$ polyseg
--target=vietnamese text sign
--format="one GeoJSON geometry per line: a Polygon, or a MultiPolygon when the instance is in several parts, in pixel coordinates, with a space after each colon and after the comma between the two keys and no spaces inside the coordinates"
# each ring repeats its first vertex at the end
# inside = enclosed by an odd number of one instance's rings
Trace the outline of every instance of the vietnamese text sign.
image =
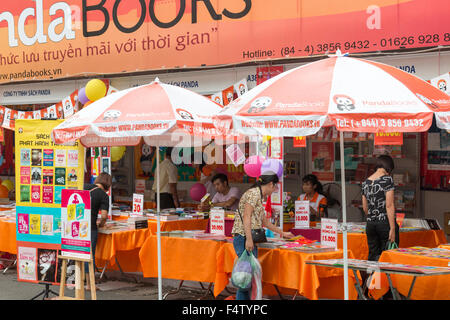
{"type": "Polygon", "coordinates": [[[380,133],[375,133],[374,138],[374,145],[402,145],[403,143],[403,133],[401,132],[378,132],[380,133]]]}
{"type": "Polygon", "coordinates": [[[225,218],[225,213],[223,209],[211,209],[210,214],[210,233],[221,235],[225,235],[225,221],[224,216],[225,218]]]}
{"type": "Polygon", "coordinates": [[[71,76],[86,72],[102,74],[176,68],[181,66],[192,67],[219,65],[271,59],[291,58],[332,53],[339,49],[343,52],[355,53],[446,45],[450,43],[450,23],[446,9],[449,0],[416,0],[412,1],[384,0],[339,1],[291,0],[276,1],[238,0],[195,1],[179,0],[151,1],[99,1],[18,0],[14,1],[3,1],[0,15],[5,22],[0,25],[1,42],[0,51],[2,70],[0,76],[0,82],[52,79],[71,76]]]}
{"type": "Polygon", "coordinates": [[[68,257],[90,259],[91,255],[91,211],[90,192],[88,191],[62,189],[61,216],[62,224],[61,247],[61,255],[68,257]]]}
{"type": "Polygon", "coordinates": [[[335,247],[333,248],[337,249],[337,226],[338,222],[337,219],[333,219],[323,218],[321,220],[321,244],[325,246],[335,247]]]}
{"type": "Polygon", "coordinates": [[[16,235],[18,251],[18,280],[30,282],[45,282],[54,284],[59,282],[57,270],[60,266],[57,258],[61,245],[62,222],[61,217],[61,190],[68,188],[83,189],[84,163],[84,151],[82,145],[77,142],[72,146],[55,145],[51,139],[51,133],[53,128],[63,121],[57,120],[17,120],[15,124],[15,144],[16,205],[16,235]]]}
{"type": "Polygon", "coordinates": [[[295,148],[302,147],[306,147],[306,137],[302,136],[295,136],[297,137],[293,137],[293,147],[295,148]]]}
{"type": "Polygon", "coordinates": [[[143,215],[144,197],[144,195],[134,193],[133,196],[133,204],[131,216],[134,217],[142,217],[143,215]]]}
{"type": "Polygon", "coordinates": [[[310,206],[309,201],[295,201],[295,228],[309,228],[310,226],[310,206]]]}

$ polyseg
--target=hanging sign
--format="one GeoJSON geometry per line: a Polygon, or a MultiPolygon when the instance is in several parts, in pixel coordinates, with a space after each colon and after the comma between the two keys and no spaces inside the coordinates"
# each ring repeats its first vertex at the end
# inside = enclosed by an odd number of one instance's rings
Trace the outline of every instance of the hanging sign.
{"type": "Polygon", "coordinates": [[[310,226],[310,206],[309,201],[295,201],[295,228],[309,228],[310,226]]]}
{"type": "Polygon", "coordinates": [[[374,145],[403,145],[403,133],[399,132],[389,132],[383,133],[385,132],[379,132],[381,133],[376,133],[374,137],[374,145]]]}
{"type": "Polygon", "coordinates": [[[337,229],[338,221],[339,220],[335,219],[322,218],[321,221],[321,244],[325,246],[329,246],[334,248],[337,249],[337,229]]]}
{"type": "Polygon", "coordinates": [[[142,217],[143,215],[144,197],[144,195],[134,193],[133,196],[133,204],[131,216],[134,217],[142,217]]]}
{"type": "Polygon", "coordinates": [[[306,137],[302,136],[296,136],[298,137],[293,137],[293,146],[294,148],[303,147],[303,148],[306,147],[306,137]]]}
{"type": "Polygon", "coordinates": [[[238,144],[232,144],[226,148],[226,152],[228,156],[236,167],[245,162],[245,156],[238,144]]]}
{"type": "Polygon", "coordinates": [[[211,209],[210,214],[210,233],[216,234],[219,235],[225,235],[225,221],[224,216],[225,218],[225,213],[223,209],[211,209]]]}

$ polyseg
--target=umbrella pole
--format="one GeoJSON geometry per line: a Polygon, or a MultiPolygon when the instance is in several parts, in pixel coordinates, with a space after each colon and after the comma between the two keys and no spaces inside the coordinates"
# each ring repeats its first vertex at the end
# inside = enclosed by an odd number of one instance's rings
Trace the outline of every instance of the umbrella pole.
{"type": "Polygon", "coordinates": [[[343,133],[344,132],[340,131],[340,160],[341,174],[342,196],[343,223],[343,249],[344,267],[343,272],[344,270],[344,299],[347,300],[349,299],[348,278],[348,257],[347,232],[346,201],[346,193],[345,176],[344,141],[343,133]]]}
{"type": "Polygon", "coordinates": [[[157,165],[156,169],[157,175],[157,182],[156,180],[157,186],[157,241],[158,263],[158,299],[162,301],[162,287],[161,264],[161,245],[160,222],[160,181],[159,162],[160,158],[159,147],[159,142],[156,147],[157,161],[157,165]]]}

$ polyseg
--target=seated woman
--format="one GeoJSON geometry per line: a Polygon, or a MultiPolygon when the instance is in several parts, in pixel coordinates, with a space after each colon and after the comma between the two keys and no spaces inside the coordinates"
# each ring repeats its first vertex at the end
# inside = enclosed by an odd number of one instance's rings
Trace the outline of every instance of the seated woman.
{"type": "Polygon", "coordinates": [[[323,188],[316,175],[309,174],[304,176],[302,180],[303,184],[302,187],[304,193],[299,196],[297,200],[300,201],[309,201],[310,205],[310,221],[315,221],[316,218],[323,217],[325,211],[327,207],[327,200],[323,193],[323,188]]]}

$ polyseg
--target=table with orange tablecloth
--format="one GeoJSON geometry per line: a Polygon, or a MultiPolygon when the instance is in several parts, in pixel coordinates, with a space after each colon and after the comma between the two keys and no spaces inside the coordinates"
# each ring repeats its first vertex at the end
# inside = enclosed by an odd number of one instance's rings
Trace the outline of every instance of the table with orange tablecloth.
{"type": "MultiPolygon", "coordinates": [[[[208,219],[179,219],[181,220],[160,221],[160,225],[161,231],[189,230],[205,230],[208,223],[208,219]]],[[[155,234],[157,233],[157,223],[156,219],[148,219],[148,226],[152,233],[155,234]]]]}
{"type": "MultiPolygon", "coordinates": [[[[443,230],[423,230],[421,231],[416,231],[400,232],[400,242],[399,247],[404,248],[416,246],[420,246],[432,248],[439,246],[439,245],[447,242],[443,230]]],[[[348,249],[351,250],[354,255],[355,259],[366,260],[368,257],[368,252],[367,237],[365,233],[347,233],[347,237],[348,249]]],[[[343,238],[342,233],[338,233],[338,248],[343,249],[343,238]]]]}
{"type": "MultiPolygon", "coordinates": [[[[450,300],[450,275],[439,275],[435,276],[418,277],[415,282],[413,292],[412,290],[411,299],[416,300],[450,300]]],[[[404,253],[393,250],[389,250],[383,252],[379,260],[381,262],[387,262],[400,264],[433,266],[444,267],[448,267],[450,261],[447,259],[429,257],[404,253]]],[[[409,276],[393,274],[391,276],[393,285],[401,295],[407,296],[413,280],[413,276],[409,276]]],[[[380,288],[370,290],[370,293],[373,298],[378,299],[388,291],[389,285],[386,279],[382,275],[382,279],[380,282],[380,288]]]]}
{"type": "MultiPolygon", "coordinates": [[[[193,281],[206,282],[211,283],[215,281],[216,273],[216,256],[219,249],[224,243],[220,241],[191,239],[189,238],[169,237],[163,236],[161,239],[161,271],[163,279],[164,278],[193,281]]],[[[144,277],[158,278],[157,255],[157,239],[156,235],[151,235],[145,242],[140,251],[139,256],[141,263],[144,277]]]]}
{"type": "Polygon", "coordinates": [[[7,252],[13,254],[17,254],[16,233],[16,223],[12,222],[9,222],[2,219],[0,219],[0,252],[7,252]]]}
{"type": "MultiPolygon", "coordinates": [[[[343,270],[331,269],[306,265],[304,261],[311,260],[331,259],[342,258],[342,250],[332,252],[314,253],[306,253],[282,249],[278,249],[258,248],[258,259],[261,263],[262,269],[263,293],[267,295],[274,295],[273,285],[286,289],[285,292],[293,293],[297,292],[301,295],[309,299],[327,298],[332,299],[344,299],[343,270]]],[[[217,274],[214,287],[214,293],[216,296],[224,290],[229,281],[236,256],[232,243],[225,243],[219,250],[217,257],[217,274]]],[[[349,271],[349,299],[357,299],[357,292],[352,284],[354,280],[354,275],[349,271]]],[[[349,251],[349,258],[353,258],[353,254],[349,251]]]]}
{"type": "Polygon", "coordinates": [[[97,267],[101,267],[108,266],[108,269],[117,269],[116,258],[123,272],[135,272],[142,271],[138,255],[140,249],[151,233],[149,229],[145,229],[140,229],[116,232],[109,234],[99,233],[96,247],[95,262],[97,267]]]}
{"type": "Polygon", "coordinates": [[[450,244],[442,244],[437,247],[440,248],[450,250],[450,244]]]}

